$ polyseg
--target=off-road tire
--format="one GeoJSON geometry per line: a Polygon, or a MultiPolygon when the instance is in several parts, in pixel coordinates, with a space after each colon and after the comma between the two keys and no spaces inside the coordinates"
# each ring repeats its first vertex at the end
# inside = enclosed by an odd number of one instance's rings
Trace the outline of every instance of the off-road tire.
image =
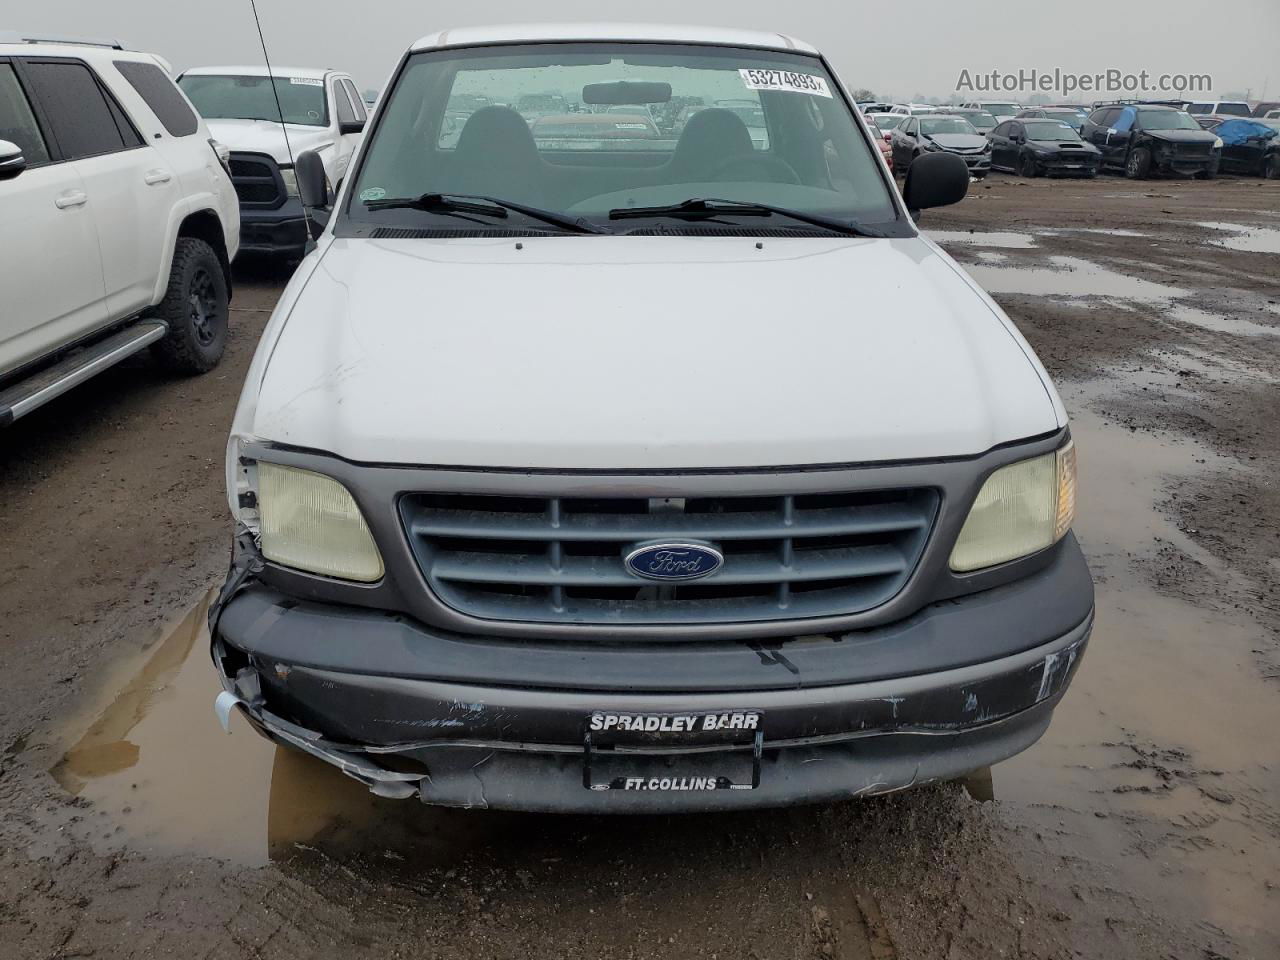
{"type": "Polygon", "coordinates": [[[1151,153],[1147,148],[1137,147],[1132,150],[1126,159],[1125,168],[1125,175],[1130,179],[1145,179],[1149,177],[1151,168],[1151,153]]]}
{"type": "Polygon", "coordinates": [[[1019,174],[1025,178],[1034,178],[1039,176],[1039,169],[1033,156],[1028,152],[1023,151],[1019,161],[1019,174]]]}
{"type": "Polygon", "coordinates": [[[153,347],[154,355],[164,367],[177,373],[192,375],[205,373],[217,366],[224,352],[227,338],[229,311],[229,296],[222,265],[213,249],[202,240],[183,237],[177,241],[165,298],[147,314],[165,321],[169,327],[168,334],[153,347]]]}

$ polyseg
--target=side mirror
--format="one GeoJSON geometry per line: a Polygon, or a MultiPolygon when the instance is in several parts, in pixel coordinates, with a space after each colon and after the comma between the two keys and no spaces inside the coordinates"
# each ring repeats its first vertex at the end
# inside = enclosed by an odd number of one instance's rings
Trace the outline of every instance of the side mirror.
{"type": "Polygon", "coordinates": [[[27,163],[20,147],[8,140],[0,140],[0,180],[7,180],[15,178],[26,169],[27,163]]]}
{"type": "Polygon", "coordinates": [[[363,133],[365,126],[365,121],[359,120],[340,122],[339,127],[339,131],[341,135],[358,134],[363,133]]]}
{"type": "Polygon", "coordinates": [[[957,203],[966,196],[969,182],[969,172],[965,161],[956,155],[943,152],[924,154],[913,161],[908,168],[903,193],[904,200],[913,217],[920,210],[957,203]]]}
{"type": "Polygon", "coordinates": [[[295,160],[295,174],[301,203],[308,212],[313,236],[318,236],[328,221],[327,211],[330,205],[330,198],[326,174],[318,152],[313,150],[301,153],[295,160]]]}

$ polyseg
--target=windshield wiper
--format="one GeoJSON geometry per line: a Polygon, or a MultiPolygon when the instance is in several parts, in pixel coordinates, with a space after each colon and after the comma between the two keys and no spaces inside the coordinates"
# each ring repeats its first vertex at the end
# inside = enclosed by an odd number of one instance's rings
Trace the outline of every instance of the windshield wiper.
{"type": "Polygon", "coordinates": [[[699,220],[728,215],[755,217],[783,216],[805,223],[851,236],[868,237],[878,237],[882,235],[842,219],[804,212],[757,202],[728,200],[713,198],[692,198],[677,204],[663,206],[615,208],[609,212],[609,220],[655,217],[670,217],[680,219],[699,220]]]}
{"type": "Polygon", "coordinates": [[[575,233],[592,234],[604,234],[610,231],[583,218],[570,216],[490,196],[449,193],[425,193],[416,197],[390,198],[365,201],[368,210],[403,209],[414,209],[434,213],[482,216],[506,219],[510,211],[575,233]]]}

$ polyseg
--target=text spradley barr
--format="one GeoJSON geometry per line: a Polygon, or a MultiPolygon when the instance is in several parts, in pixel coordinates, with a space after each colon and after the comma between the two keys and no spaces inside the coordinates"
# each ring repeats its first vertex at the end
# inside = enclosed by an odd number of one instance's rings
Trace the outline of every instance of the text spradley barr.
{"type": "Polygon", "coordinates": [[[733,712],[666,715],[647,715],[604,713],[598,712],[591,715],[589,725],[591,731],[617,731],[658,733],[688,733],[700,731],[739,730],[756,730],[761,715],[754,711],[731,711],[733,712]]]}

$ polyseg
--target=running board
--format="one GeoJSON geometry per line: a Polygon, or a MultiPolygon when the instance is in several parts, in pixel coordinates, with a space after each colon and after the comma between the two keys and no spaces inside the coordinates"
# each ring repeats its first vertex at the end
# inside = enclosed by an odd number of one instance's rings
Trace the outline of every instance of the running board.
{"type": "Polygon", "coordinates": [[[169,329],[163,321],[147,320],[128,327],[94,343],[76,349],[59,361],[0,391],[0,428],[5,426],[163,337],[169,329]]]}

